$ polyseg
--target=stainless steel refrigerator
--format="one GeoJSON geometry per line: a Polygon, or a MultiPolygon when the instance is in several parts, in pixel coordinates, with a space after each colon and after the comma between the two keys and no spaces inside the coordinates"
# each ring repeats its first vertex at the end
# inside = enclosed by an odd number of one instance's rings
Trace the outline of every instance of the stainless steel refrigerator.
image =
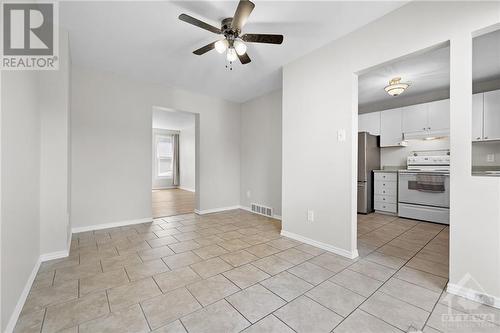
{"type": "Polygon", "coordinates": [[[380,170],[380,156],[379,137],[370,134],[366,132],[358,132],[358,161],[357,206],[357,212],[365,214],[373,212],[373,204],[374,200],[373,187],[374,189],[373,170],[380,170]]]}

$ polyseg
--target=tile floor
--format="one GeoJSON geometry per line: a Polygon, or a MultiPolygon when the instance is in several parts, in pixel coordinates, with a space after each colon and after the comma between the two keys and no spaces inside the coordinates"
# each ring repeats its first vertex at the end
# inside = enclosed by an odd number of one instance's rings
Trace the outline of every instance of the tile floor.
{"type": "Polygon", "coordinates": [[[180,189],[168,189],[164,190],[152,190],[152,216],[155,218],[178,215],[182,214],[193,213],[195,208],[195,193],[180,189]]]}
{"type": "Polygon", "coordinates": [[[332,332],[467,332],[500,332],[500,310],[475,303],[443,292],[447,281],[448,263],[448,228],[441,225],[413,221],[375,214],[358,217],[359,258],[352,260],[280,236],[280,222],[241,211],[230,212],[201,216],[190,214],[160,219],[150,223],[77,234],[73,235],[70,257],[42,264],[16,327],[16,332],[191,332],[305,332],[309,333],[332,332]]]}

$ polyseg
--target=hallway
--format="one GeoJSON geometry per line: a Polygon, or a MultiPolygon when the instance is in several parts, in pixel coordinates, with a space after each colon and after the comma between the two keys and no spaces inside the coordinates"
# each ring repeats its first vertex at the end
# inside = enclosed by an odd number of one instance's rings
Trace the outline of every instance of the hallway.
{"type": "Polygon", "coordinates": [[[153,218],[156,218],[182,214],[193,213],[195,208],[195,194],[196,193],[180,189],[168,189],[164,190],[152,190],[152,208],[153,218]]]}

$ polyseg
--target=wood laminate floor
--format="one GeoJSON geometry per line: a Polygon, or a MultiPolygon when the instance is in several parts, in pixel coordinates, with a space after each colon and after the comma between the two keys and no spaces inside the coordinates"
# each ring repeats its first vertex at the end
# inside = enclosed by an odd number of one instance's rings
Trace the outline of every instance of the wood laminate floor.
{"type": "Polygon", "coordinates": [[[168,189],[164,190],[152,190],[152,205],[153,217],[156,218],[177,215],[191,213],[193,213],[195,208],[195,193],[189,191],[178,189],[168,189]]]}

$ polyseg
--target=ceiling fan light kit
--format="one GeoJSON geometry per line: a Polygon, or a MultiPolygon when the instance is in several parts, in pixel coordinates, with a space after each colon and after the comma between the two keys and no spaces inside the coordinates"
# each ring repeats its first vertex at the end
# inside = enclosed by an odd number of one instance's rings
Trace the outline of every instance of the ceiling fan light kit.
{"type": "Polygon", "coordinates": [[[385,91],[390,95],[395,97],[400,95],[401,94],[408,88],[410,84],[408,83],[401,83],[401,77],[395,77],[389,81],[389,85],[384,88],[385,91]]]}
{"type": "Polygon", "coordinates": [[[179,19],[185,22],[196,26],[216,34],[222,34],[224,38],[206,45],[192,52],[197,55],[202,55],[214,48],[218,53],[222,54],[226,51],[226,59],[231,63],[239,59],[242,64],[249,64],[251,60],[247,53],[247,45],[243,42],[251,43],[281,44],[283,41],[283,35],[267,34],[241,34],[242,29],[255,6],[250,0],[240,0],[239,4],[233,17],[222,20],[220,29],[186,14],[180,14],[179,19]]]}

